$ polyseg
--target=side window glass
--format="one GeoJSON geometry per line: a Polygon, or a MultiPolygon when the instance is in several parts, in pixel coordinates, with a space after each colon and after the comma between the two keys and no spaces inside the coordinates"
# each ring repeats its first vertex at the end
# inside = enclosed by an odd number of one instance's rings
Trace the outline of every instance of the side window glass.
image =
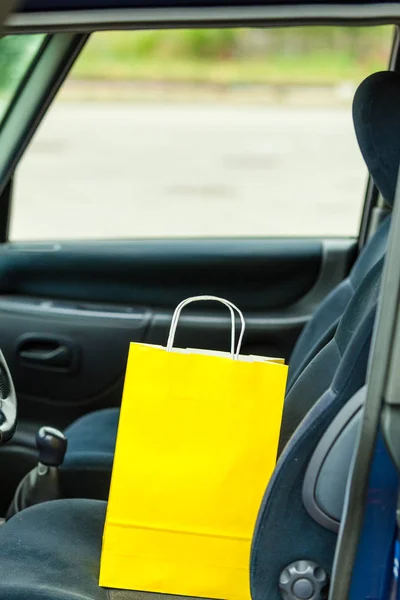
{"type": "MultiPolygon", "coordinates": [[[[354,236],[358,235],[367,173],[354,136],[351,112],[352,97],[358,84],[370,73],[387,68],[393,33],[392,27],[363,28],[315,27],[286,29],[192,30],[96,33],[91,38],[18,168],[10,234],[11,240],[124,239],[151,237],[354,236]]],[[[9,52],[20,52],[13,44],[9,52]]]]}

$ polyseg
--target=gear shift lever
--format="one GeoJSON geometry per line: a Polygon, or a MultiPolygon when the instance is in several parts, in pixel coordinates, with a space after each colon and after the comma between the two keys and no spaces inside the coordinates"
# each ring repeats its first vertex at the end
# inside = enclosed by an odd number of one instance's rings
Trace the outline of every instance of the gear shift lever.
{"type": "Polygon", "coordinates": [[[52,467],[59,467],[63,462],[67,448],[67,437],[60,431],[51,427],[41,427],[36,435],[36,444],[39,454],[39,466],[52,467]]]}
{"type": "Polygon", "coordinates": [[[22,479],[17,489],[13,500],[7,514],[7,520],[27,507],[47,501],[60,498],[59,477],[58,467],[62,465],[67,448],[67,437],[60,431],[51,427],[41,427],[36,435],[36,444],[39,455],[39,461],[37,466],[22,479]]]}

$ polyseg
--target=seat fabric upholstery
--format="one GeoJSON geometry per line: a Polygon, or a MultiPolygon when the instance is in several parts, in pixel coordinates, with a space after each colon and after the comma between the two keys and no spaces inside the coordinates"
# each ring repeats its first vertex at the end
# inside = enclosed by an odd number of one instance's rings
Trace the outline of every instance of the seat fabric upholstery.
{"type": "Polygon", "coordinates": [[[106,512],[106,502],[80,499],[65,499],[41,504],[27,509],[15,516],[0,529],[0,600],[194,600],[187,597],[126,590],[117,590],[99,587],[98,583],[99,577],[102,536],[106,512]]]}
{"type": "Polygon", "coordinates": [[[280,437],[279,454],[307,413],[330,386],[336,372],[340,365],[348,347],[352,345],[353,337],[359,325],[371,310],[377,305],[384,260],[383,257],[365,278],[352,298],[340,322],[333,338],[317,355],[305,369],[286,397],[280,437]]]}
{"type": "Polygon", "coordinates": [[[106,502],[83,500],[64,500],[49,502],[24,510],[0,528],[0,600],[109,600],[108,591],[98,587],[98,578],[102,536],[106,507],[106,502]]]}
{"type": "Polygon", "coordinates": [[[353,295],[371,269],[384,255],[386,251],[391,219],[387,217],[360,254],[355,263],[348,277],[332,290],[320,305],[298,339],[290,359],[287,389],[288,393],[306,367],[317,354],[332,338],[340,320],[353,295]]]}
{"type": "Polygon", "coordinates": [[[369,76],[358,88],[353,103],[353,118],[355,129],[361,152],[368,167],[370,173],[379,191],[387,203],[392,206],[394,201],[400,158],[400,146],[399,142],[400,124],[400,113],[398,109],[400,101],[400,90],[399,73],[384,71],[369,76]]]}
{"type": "Polygon", "coordinates": [[[292,437],[281,455],[264,497],[260,510],[253,540],[251,563],[251,587],[253,600],[281,600],[278,585],[280,573],[290,563],[300,560],[312,560],[331,574],[336,541],[336,534],[319,525],[306,511],[303,504],[302,491],[305,472],[314,451],[325,430],[350,398],[364,385],[375,316],[376,307],[371,307],[364,319],[357,329],[341,360],[339,368],[330,387],[322,396],[310,411],[292,437]]]}
{"type": "Polygon", "coordinates": [[[60,470],[60,477],[63,497],[79,497],[93,499],[107,499],[113,462],[119,416],[119,409],[105,409],[85,416],[77,420],[66,432],[68,439],[68,450],[63,465],[60,470]]]}

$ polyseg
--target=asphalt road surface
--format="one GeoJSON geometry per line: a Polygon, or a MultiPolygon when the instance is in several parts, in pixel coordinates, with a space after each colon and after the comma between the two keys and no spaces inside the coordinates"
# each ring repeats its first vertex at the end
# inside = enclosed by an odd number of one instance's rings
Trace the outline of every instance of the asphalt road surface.
{"type": "Polygon", "coordinates": [[[354,235],[358,230],[366,173],[353,132],[350,108],[265,107],[212,104],[60,103],[52,109],[27,152],[16,176],[16,193],[11,224],[11,239],[74,239],[191,236],[253,236],[354,235]]]}

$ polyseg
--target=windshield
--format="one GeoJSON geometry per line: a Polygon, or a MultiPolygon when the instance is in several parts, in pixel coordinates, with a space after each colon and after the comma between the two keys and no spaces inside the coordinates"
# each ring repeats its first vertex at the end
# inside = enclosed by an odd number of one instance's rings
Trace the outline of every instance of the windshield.
{"type": "Polygon", "coordinates": [[[0,38],[0,125],[3,120],[6,113],[16,94],[20,84],[34,61],[41,47],[45,37],[44,35],[17,35],[13,36],[7,36],[0,38]]]}

